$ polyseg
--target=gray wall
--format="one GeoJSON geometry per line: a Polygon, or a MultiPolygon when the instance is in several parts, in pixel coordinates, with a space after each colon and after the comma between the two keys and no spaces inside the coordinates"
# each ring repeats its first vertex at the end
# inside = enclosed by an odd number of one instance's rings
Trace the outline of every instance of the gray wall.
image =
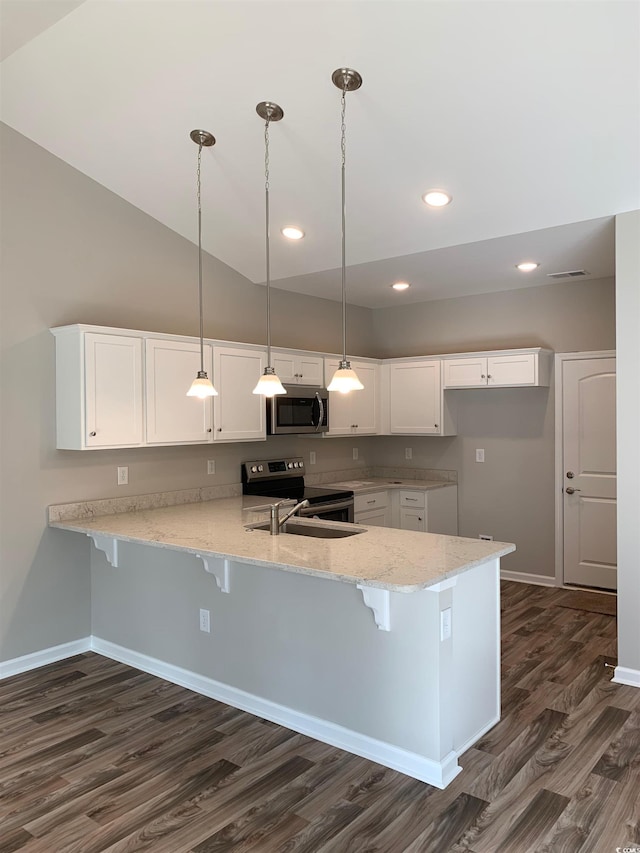
{"type": "MultiPolygon", "coordinates": [[[[88,539],[46,528],[46,507],[51,503],[237,482],[240,461],[257,456],[318,452],[317,472],[381,463],[404,464],[404,446],[413,446],[415,465],[459,469],[461,531],[470,536],[484,531],[519,544],[510,569],[537,574],[553,574],[552,391],[460,391],[460,436],[448,439],[421,438],[310,439],[274,438],[261,443],[208,447],[181,447],[80,453],[55,450],[54,342],[48,327],[77,322],[193,335],[197,333],[197,253],[193,245],[4,125],[1,129],[2,198],[1,419],[0,661],[87,636],[91,631],[88,539]],[[130,486],[116,487],[116,465],[129,465],[130,486]],[[486,449],[485,466],[472,462],[477,445],[486,449]],[[217,475],[206,476],[207,458],[216,458],[217,475]],[[360,449],[358,464],[351,461],[354,445],[360,449]]],[[[349,308],[350,350],[361,355],[400,355],[540,344],[559,350],[613,348],[613,282],[575,283],[377,311],[349,308]]],[[[205,256],[205,335],[254,343],[264,341],[265,292],[212,257],[205,256]]],[[[273,290],[273,340],[276,345],[340,351],[340,304],[273,290]]]]}
{"type": "MultiPolygon", "coordinates": [[[[458,407],[458,437],[447,438],[376,439],[375,458],[382,465],[404,465],[404,447],[412,447],[414,464],[420,467],[449,468],[459,471],[459,531],[462,536],[476,537],[481,533],[493,535],[497,539],[516,543],[518,551],[502,560],[504,570],[554,577],[554,388],[543,389],[486,389],[453,391],[458,407]],[[485,448],[485,464],[475,463],[475,448],[485,448]]],[[[377,354],[385,357],[540,345],[558,352],[615,349],[615,282],[610,279],[539,286],[506,293],[493,293],[373,311],[377,354]]]]}
{"type": "Polygon", "coordinates": [[[640,552],[640,501],[638,495],[638,484],[640,480],[640,450],[639,446],[640,400],[640,209],[616,217],[616,256],[617,290],[619,311],[617,321],[618,342],[617,393],[618,439],[618,568],[619,585],[618,606],[618,666],[628,671],[619,675],[640,687],[640,552]]]}
{"type": "MultiPolygon", "coordinates": [[[[259,455],[302,452],[304,442],[277,438],[266,443],[78,453],[55,450],[54,338],[47,330],[53,326],[77,322],[193,335],[198,333],[197,250],[193,245],[6,126],[1,126],[2,207],[1,398],[0,565],[0,660],[6,660],[90,635],[89,540],[46,528],[46,508],[50,503],[238,482],[240,461],[259,455]],[[116,465],[129,465],[130,486],[116,487],[116,465]],[[217,475],[206,476],[206,458],[216,459],[217,475]]],[[[265,291],[210,256],[204,256],[206,336],[257,343],[265,340],[265,291]]],[[[273,342],[285,346],[341,350],[340,305],[336,302],[273,291],[273,342]]],[[[351,344],[360,355],[372,354],[372,312],[354,307],[349,314],[351,344]]],[[[351,465],[351,441],[324,442],[316,471],[351,465]]]]}

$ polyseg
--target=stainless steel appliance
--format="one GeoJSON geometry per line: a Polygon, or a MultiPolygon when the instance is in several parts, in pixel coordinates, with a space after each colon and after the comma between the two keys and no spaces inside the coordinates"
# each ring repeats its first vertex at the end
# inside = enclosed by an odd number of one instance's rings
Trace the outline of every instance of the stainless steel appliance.
{"type": "Polygon", "coordinates": [[[306,486],[304,482],[304,461],[300,456],[275,460],[256,460],[242,463],[242,474],[243,494],[269,497],[275,500],[292,499],[297,501],[308,500],[310,505],[298,511],[300,516],[315,517],[325,520],[354,522],[354,491],[306,486]]]}
{"type": "Polygon", "coordinates": [[[282,434],[321,433],[328,430],[328,413],[329,401],[326,389],[293,385],[285,385],[286,395],[277,395],[266,400],[267,410],[267,434],[282,434]]]}

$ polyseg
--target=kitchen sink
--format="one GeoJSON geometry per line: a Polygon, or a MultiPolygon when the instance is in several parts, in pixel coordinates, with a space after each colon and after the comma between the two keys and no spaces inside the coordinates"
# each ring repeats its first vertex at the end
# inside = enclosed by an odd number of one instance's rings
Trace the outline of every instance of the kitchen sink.
{"type": "MultiPolygon", "coordinates": [[[[281,529],[281,533],[297,535],[323,539],[344,538],[365,532],[365,529],[357,527],[352,528],[344,527],[334,527],[312,524],[308,524],[297,522],[286,522],[281,529]]],[[[253,524],[247,527],[248,530],[260,530],[269,531],[270,527],[269,521],[257,524],[253,524]]]]}

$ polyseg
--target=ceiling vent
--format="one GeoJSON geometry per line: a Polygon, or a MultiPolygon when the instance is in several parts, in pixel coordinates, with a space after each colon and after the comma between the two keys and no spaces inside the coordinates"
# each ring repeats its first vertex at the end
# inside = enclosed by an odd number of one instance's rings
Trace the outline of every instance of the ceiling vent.
{"type": "Polygon", "coordinates": [[[556,272],[558,273],[547,274],[547,277],[554,279],[561,279],[568,278],[583,277],[589,275],[589,272],[585,270],[570,270],[572,271],[556,272]]]}

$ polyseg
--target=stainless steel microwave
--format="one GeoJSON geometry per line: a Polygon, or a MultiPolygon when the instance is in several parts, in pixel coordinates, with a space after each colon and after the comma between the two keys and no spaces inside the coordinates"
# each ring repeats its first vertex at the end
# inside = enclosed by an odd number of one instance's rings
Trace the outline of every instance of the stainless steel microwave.
{"type": "Polygon", "coordinates": [[[285,385],[286,394],[267,398],[267,434],[313,434],[328,431],[328,418],[329,396],[326,389],[293,385],[285,385]]]}

